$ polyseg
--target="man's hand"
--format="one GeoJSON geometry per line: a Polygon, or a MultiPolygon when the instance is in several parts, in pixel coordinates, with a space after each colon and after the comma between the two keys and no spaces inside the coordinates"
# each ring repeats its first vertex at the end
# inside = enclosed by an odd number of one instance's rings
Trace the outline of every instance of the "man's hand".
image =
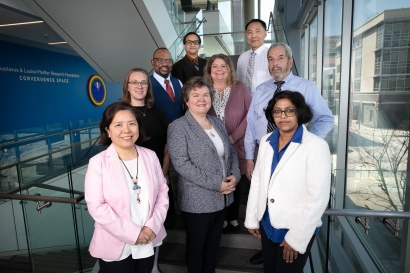
{"type": "Polygon", "coordinates": [[[247,159],[246,162],[246,175],[249,181],[251,181],[252,176],[254,169],[254,161],[250,159],[247,159]]]}

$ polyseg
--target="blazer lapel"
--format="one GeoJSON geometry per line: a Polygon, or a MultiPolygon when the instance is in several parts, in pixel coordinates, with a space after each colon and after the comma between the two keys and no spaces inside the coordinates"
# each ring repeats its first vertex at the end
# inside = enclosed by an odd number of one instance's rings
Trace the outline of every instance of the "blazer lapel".
{"type": "Polygon", "coordinates": [[[212,141],[206,133],[197,122],[191,114],[190,114],[188,110],[185,115],[186,118],[191,128],[191,131],[200,139],[205,143],[213,150],[216,152],[216,150],[215,146],[212,141]]]}
{"type": "MultiPolygon", "coordinates": [[[[107,149],[107,168],[111,170],[109,178],[103,180],[108,184],[106,186],[112,188],[118,188],[122,192],[128,196],[128,191],[125,174],[123,170],[123,167],[113,144],[111,144],[107,149]]],[[[130,202],[129,198],[123,198],[117,202],[123,202],[127,208],[130,208],[130,202]]]]}

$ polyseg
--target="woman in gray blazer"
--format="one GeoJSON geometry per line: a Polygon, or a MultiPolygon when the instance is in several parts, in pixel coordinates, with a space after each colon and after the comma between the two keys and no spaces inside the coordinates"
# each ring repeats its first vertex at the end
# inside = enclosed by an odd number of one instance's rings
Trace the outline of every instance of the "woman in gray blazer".
{"type": "Polygon", "coordinates": [[[186,256],[188,271],[193,273],[202,272],[215,272],[215,266],[217,250],[219,246],[226,209],[233,201],[233,193],[240,178],[240,174],[237,157],[231,144],[224,125],[222,121],[206,114],[212,105],[212,85],[202,77],[192,77],[183,86],[181,97],[188,109],[184,116],[171,123],[168,128],[168,145],[171,162],[179,175],[178,190],[178,199],[186,230],[186,256]]]}

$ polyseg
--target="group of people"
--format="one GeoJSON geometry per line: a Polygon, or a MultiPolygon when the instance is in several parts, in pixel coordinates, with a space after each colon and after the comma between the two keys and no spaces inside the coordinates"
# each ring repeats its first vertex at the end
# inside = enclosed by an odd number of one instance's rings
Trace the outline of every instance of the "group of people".
{"type": "Polygon", "coordinates": [[[253,19],[246,26],[247,41],[251,48],[239,57],[236,71],[230,58],[223,54],[216,54],[206,60],[198,56],[202,40],[196,32],[189,32],[183,39],[186,56],[174,64],[168,48],[155,49],[151,63],[154,70],[152,75],[142,68],[130,69],[124,80],[121,101],[109,105],[104,111],[100,125],[101,143],[109,148],[90,159],[85,179],[85,197],[90,214],[95,221],[95,228],[89,249],[92,256],[99,259],[100,272],[159,272],[157,265],[159,248],[166,235],[165,226],[172,225],[175,197],[178,202],[186,232],[186,260],[188,272],[215,272],[217,253],[222,233],[239,233],[240,227],[238,220],[241,186],[250,184],[244,227],[262,241],[262,251],[250,260],[254,263],[264,263],[264,272],[302,272],[312,244],[321,224],[321,217],[326,207],[330,189],[330,155],[328,145],[323,139],[333,126],[333,117],[316,87],[313,83],[292,74],[293,57],[290,47],[282,43],[274,44],[269,48],[263,45],[267,34],[265,21],[253,19]],[[177,187],[177,198],[172,193],[173,187],[177,187]],[[305,125],[310,122],[309,131],[305,125]]]}

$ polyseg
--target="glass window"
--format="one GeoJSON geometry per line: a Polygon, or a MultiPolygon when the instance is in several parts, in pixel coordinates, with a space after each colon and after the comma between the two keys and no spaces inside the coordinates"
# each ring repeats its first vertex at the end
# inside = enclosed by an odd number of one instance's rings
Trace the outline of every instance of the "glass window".
{"type": "MultiPolygon", "coordinates": [[[[346,173],[345,188],[345,208],[366,208],[372,210],[403,211],[406,190],[405,186],[408,173],[408,149],[410,133],[410,75],[409,66],[410,2],[395,0],[388,1],[364,0],[362,1],[353,1],[353,35],[350,73],[352,84],[350,91],[351,95],[349,101],[349,120],[348,141],[347,166],[350,170],[346,173]],[[408,12],[402,11],[406,7],[408,12]],[[358,64],[360,58],[362,66],[358,64]],[[360,56],[358,51],[360,47],[360,56]]],[[[400,262],[402,243],[392,232],[386,232],[386,226],[373,223],[367,236],[360,232],[356,232],[357,240],[349,238],[353,241],[360,241],[366,249],[371,249],[367,254],[381,267],[381,272],[400,272],[400,262]],[[389,245],[389,257],[386,258],[386,245],[389,245]]],[[[357,272],[365,272],[357,268],[357,272]]],[[[355,257],[349,256],[353,261],[355,257]]],[[[359,263],[351,262],[357,266],[359,263]]]]}
{"type": "Polygon", "coordinates": [[[317,16],[315,16],[311,23],[309,27],[309,61],[309,66],[308,79],[316,83],[316,79],[317,59],[317,16]]]}

